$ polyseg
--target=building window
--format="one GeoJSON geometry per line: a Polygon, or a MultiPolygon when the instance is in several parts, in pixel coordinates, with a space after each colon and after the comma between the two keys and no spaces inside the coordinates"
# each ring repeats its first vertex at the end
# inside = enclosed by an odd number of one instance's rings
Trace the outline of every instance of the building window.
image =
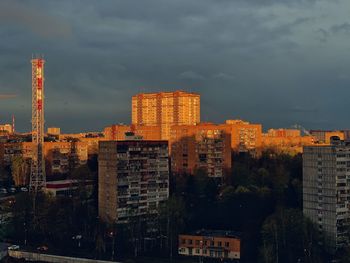
{"type": "Polygon", "coordinates": [[[213,247],[214,245],[214,241],[212,241],[209,243],[211,244],[209,245],[213,247]]]}
{"type": "Polygon", "coordinates": [[[222,242],[220,240],[218,243],[219,248],[220,247],[222,246],[222,242]]]}
{"type": "Polygon", "coordinates": [[[200,244],[199,240],[196,240],[195,243],[197,245],[199,245],[200,244]]]}
{"type": "Polygon", "coordinates": [[[181,242],[182,244],[186,244],[186,240],[184,239],[182,239],[181,242]]]}
{"type": "Polygon", "coordinates": [[[225,242],[225,247],[229,247],[229,242],[225,242]]]}
{"type": "Polygon", "coordinates": [[[188,244],[192,245],[193,242],[190,238],[188,241],[188,244]]]}

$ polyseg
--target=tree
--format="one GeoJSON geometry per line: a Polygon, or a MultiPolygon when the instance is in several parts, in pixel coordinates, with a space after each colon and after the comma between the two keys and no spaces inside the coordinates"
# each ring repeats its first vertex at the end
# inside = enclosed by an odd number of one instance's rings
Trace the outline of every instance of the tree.
{"type": "Polygon", "coordinates": [[[20,155],[15,155],[12,159],[11,167],[12,175],[14,181],[16,186],[23,185],[26,183],[26,163],[22,156],[20,155]]]}
{"type": "Polygon", "coordinates": [[[177,246],[177,238],[180,233],[184,230],[184,226],[186,215],[186,211],[184,202],[182,198],[177,198],[173,196],[168,199],[164,204],[160,206],[159,210],[159,216],[162,223],[162,229],[164,229],[160,232],[165,234],[168,238],[168,243],[167,248],[168,246],[169,254],[170,258],[172,258],[174,254],[174,250],[177,246]]]}
{"type": "Polygon", "coordinates": [[[322,262],[320,250],[318,243],[318,237],[317,232],[310,221],[303,217],[303,215],[301,211],[297,209],[282,209],[277,212],[266,219],[263,225],[261,233],[262,237],[262,243],[260,247],[260,252],[262,261],[267,263],[270,262],[303,262],[314,263],[322,262]]]}

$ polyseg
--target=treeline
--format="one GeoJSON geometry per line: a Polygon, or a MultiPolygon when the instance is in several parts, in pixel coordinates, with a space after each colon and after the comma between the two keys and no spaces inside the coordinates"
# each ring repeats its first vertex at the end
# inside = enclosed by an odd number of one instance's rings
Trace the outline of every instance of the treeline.
{"type": "Polygon", "coordinates": [[[174,198],[185,205],[183,231],[189,232],[201,229],[216,229],[236,231],[241,232],[242,242],[242,262],[321,262],[324,255],[322,249],[318,246],[317,233],[312,224],[302,215],[302,158],[300,154],[293,156],[266,151],[258,158],[254,158],[248,154],[240,155],[234,155],[232,161],[232,171],[224,178],[223,182],[207,177],[204,171],[198,170],[194,176],[186,175],[175,178],[173,193],[174,198]]]}

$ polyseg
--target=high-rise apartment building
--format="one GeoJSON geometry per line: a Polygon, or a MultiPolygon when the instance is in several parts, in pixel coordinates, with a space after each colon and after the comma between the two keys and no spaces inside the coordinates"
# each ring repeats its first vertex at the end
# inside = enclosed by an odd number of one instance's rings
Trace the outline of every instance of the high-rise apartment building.
{"type": "Polygon", "coordinates": [[[107,222],[127,222],[131,217],[155,213],[160,203],[168,199],[169,193],[169,170],[168,143],[163,141],[126,140],[124,141],[101,141],[99,144],[99,178],[98,182],[99,194],[98,203],[99,215],[101,219],[107,222]]]}
{"type": "Polygon", "coordinates": [[[349,212],[350,198],[350,143],[339,139],[338,137],[333,137],[330,145],[314,146],[310,146],[304,147],[303,158],[303,214],[307,217],[316,225],[322,238],[319,242],[323,242],[325,246],[330,252],[334,252],[339,248],[349,245],[350,210],[349,212]]]}
{"type": "Polygon", "coordinates": [[[231,167],[231,140],[230,131],[226,125],[217,125],[209,123],[203,123],[196,125],[180,125],[172,127],[170,139],[170,151],[171,155],[172,171],[176,173],[186,173],[193,174],[197,168],[205,170],[210,177],[222,178],[231,167]]]}
{"type": "Polygon", "coordinates": [[[144,93],[139,94],[132,97],[132,124],[150,126],[160,126],[161,132],[161,140],[167,140],[170,138],[170,130],[173,125],[194,125],[200,122],[200,95],[196,93],[192,93],[181,91],[176,91],[174,92],[144,93]]]}

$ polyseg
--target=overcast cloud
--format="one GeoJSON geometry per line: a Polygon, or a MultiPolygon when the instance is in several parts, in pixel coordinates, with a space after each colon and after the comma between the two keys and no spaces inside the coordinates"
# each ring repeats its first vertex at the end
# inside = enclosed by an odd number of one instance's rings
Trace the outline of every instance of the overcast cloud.
{"type": "Polygon", "coordinates": [[[0,123],[9,122],[13,112],[16,116],[18,130],[30,130],[31,102],[31,75],[30,60],[33,53],[45,54],[46,64],[46,126],[60,126],[64,132],[74,132],[90,130],[101,130],[104,126],[119,122],[130,123],[131,96],[139,92],[168,91],[179,89],[201,93],[201,116],[203,121],[221,122],[230,118],[239,118],[262,123],[265,129],[272,127],[289,127],[297,122],[307,128],[350,128],[347,105],[350,94],[350,51],[350,0],[181,0],[74,0],[47,1],[25,0],[1,0],[0,5],[0,93],[17,94],[17,97],[0,101],[0,123]]]}

